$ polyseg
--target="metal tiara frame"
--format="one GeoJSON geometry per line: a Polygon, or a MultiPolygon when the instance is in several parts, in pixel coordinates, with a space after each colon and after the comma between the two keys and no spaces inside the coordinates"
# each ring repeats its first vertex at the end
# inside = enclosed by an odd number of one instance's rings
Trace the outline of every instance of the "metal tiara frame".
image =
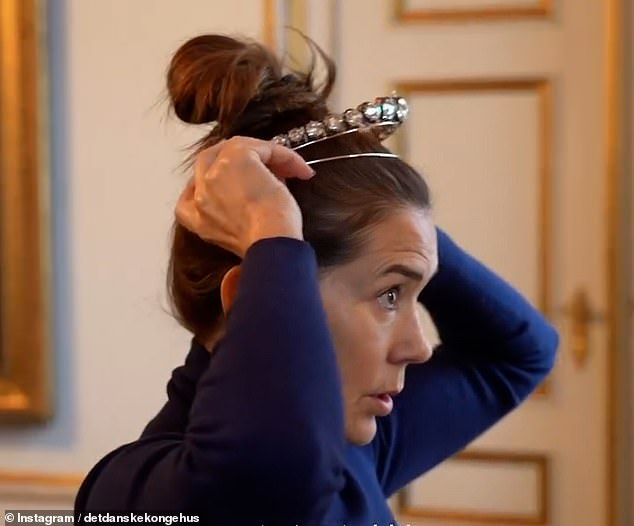
{"type": "MultiPolygon", "coordinates": [[[[407,118],[409,111],[408,104],[404,98],[395,95],[386,97],[378,97],[372,102],[365,102],[340,114],[330,114],[320,121],[310,121],[306,125],[291,129],[286,133],[275,136],[272,141],[295,150],[299,150],[313,144],[351,133],[364,132],[372,132],[381,141],[393,134],[396,130],[407,118]]],[[[383,152],[366,152],[353,154],[341,155],[307,161],[308,165],[334,160],[363,157],[399,158],[394,154],[383,152]]]]}

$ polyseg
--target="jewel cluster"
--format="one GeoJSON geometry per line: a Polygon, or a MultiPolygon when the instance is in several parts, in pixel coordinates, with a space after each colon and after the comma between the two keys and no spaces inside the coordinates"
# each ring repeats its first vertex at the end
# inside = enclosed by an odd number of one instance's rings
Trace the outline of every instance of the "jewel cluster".
{"type": "Polygon", "coordinates": [[[296,149],[306,146],[315,142],[353,131],[368,128],[375,132],[381,141],[393,133],[407,117],[409,109],[406,100],[400,96],[376,98],[374,102],[364,102],[355,108],[349,109],[340,114],[330,114],[321,121],[311,121],[303,126],[292,129],[286,133],[274,137],[272,141],[279,144],[296,149]]]}

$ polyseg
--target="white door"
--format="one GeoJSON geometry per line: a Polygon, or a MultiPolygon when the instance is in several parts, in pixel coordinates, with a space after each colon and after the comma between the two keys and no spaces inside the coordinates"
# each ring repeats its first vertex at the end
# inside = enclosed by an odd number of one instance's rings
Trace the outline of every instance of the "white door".
{"type": "Polygon", "coordinates": [[[545,385],[519,409],[461,453],[413,483],[393,504],[403,524],[438,526],[458,524],[541,524],[555,526],[606,526],[614,524],[611,514],[610,421],[612,365],[610,339],[607,233],[608,204],[606,69],[606,3],[593,0],[561,0],[553,5],[545,0],[332,0],[290,1],[286,3],[289,20],[315,38],[338,62],[338,87],[333,105],[341,110],[395,89],[410,102],[410,117],[396,145],[411,163],[423,171],[432,189],[437,220],[457,241],[515,285],[556,324],[562,335],[559,364],[545,385]]]}

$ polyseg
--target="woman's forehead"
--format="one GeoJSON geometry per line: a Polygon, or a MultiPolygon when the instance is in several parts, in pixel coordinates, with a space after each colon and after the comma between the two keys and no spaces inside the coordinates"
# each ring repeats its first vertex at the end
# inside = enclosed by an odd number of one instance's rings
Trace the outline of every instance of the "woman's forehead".
{"type": "Polygon", "coordinates": [[[430,214],[425,211],[408,208],[394,212],[368,230],[365,246],[362,252],[362,256],[377,257],[384,256],[391,253],[396,254],[418,254],[423,258],[428,259],[435,251],[436,242],[434,225],[430,214]]]}
{"type": "Polygon", "coordinates": [[[369,280],[374,281],[392,265],[401,264],[420,274],[430,276],[437,262],[435,229],[429,213],[405,210],[396,212],[367,230],[364,242],[357,257],[345,264],[334,268],[334,278],[338,277],[350,284],[357,283],[361,285],[369,280]]]}

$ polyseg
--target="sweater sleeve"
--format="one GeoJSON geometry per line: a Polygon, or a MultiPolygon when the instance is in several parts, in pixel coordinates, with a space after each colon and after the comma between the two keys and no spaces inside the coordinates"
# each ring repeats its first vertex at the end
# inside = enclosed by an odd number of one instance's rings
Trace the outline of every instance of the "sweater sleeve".
{"type": "Polygon", "coordinates": [[[211,354],[194,338],[191,342],[191,347],[184,364],[174,369],[167,385],[167,401],[158,413],[145,427],[140,438],[145,438],[155,434],[170,432],[185,433],[189,418],[189,412],[195,396],[198,382],[209,365],[211,354]]]}
{"type": "Polygon", "coordinates": [[[86,478],[76,501],[76,512],[96,510],[131,511],[188,511],[202,514],[212,523],[251,524],[309,524],[326,511],[330,501],[343,485],[344,424],[341,386],[334,350],[319,293],[315,255],[308,244],[288,238],[260,240],[250,248],[243,262],[238,294],[228,317],[225,336],[218,344],[195,388],[189,387],[192,403],[187,423],[172,422],[168,427],[153,420],[139,440],[121,447],[104,458],[86,478]]]}
{"type": "Polygon", "coordinates": [[[428,362],[407,366],[405,388],[395,400],[393,414],[379,420],[377,435],[373,444],[377,462],[377,472],[385,494],[390,495],[443,460],[453,455],[516,407],[537,387],[553,367],[558,343],[558,335],[539,312],[508,284],[459,248],[443,231],[438,230],[439,270],[419,298],[430,314],[440,335],[441,343],[428,362]]]}

